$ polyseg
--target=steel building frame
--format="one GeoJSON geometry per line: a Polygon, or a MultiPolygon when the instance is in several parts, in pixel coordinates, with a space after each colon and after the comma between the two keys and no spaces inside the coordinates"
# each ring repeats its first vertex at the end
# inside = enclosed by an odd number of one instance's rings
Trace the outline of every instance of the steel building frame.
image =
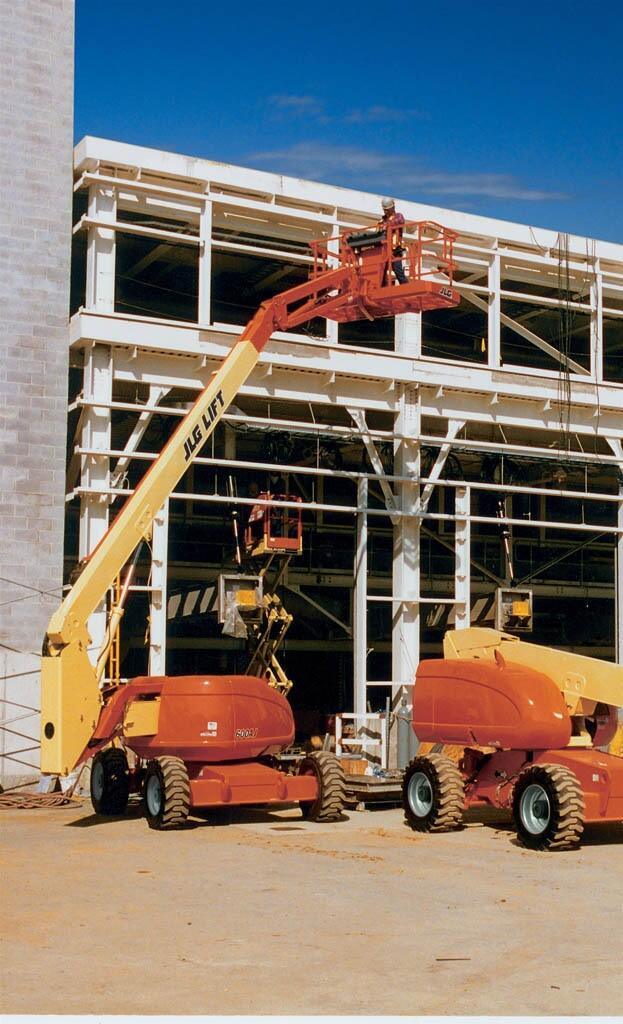
{"type": "MultiPolygon", "coordinates": [[[[434,219],[459,233],[456,250],[461,275],[456,285],[466,302],[483,313],[486,324],[486,362],[428,355],[421,315],[397,316],[393,350],[380,351],[339,341],[338,326],[329,322],[325,338],[276,333],[241,396],[288,405],[289,417],[242,417],[234,411],[224,418],[232,427],[242,421],[281,430],[332,433],[338,438],[356,438],[365,447],[373,472],[358,472],[236,459],[234,431],[228,433],[225,458],[201,457],[197,464],[275,469],[314,478],[343,477],[353,485],[350,505],[306,501],[307,511],[339,513],[356,523],[356,552],[353,570],[352,630],[355,714],[365,713],[369,686],[389,686],[394,697],[411,680],[419,657],[421,609],[430,603],[451,605],[457,627],[470,625],[472,554],[469,535],[475,522],[526,526],[523,520],[475,515],[472,498],[476,491],[543,496],[543,486],[452,481],[444,472],[448,456],[455,451],[553,460],[562,452],[565,463],[619,472],[618,491],[581,492],[582,502],[615,503],[617,523],[597,530],[615,540],[616,657],[623,663],[623,381],[604,378],[604,322],[623,325],[623,246],[576,237],[564,238],[564,268],[577,293],[552,296],[561,268],[561,236],[553,232],[401,201],[400,208],[409,220],[434,219]],[[453,590],[443,596],[421,593],[421,532],[434,520],[450,522],[455,565],[453,590]],[[531,307],[585,316],[589,341],[583,364],[534,331],[531,307]],[[367,611],[372,602],[391,603],[392,680],[369,680],[367,666],[367,611]],[[391,581],[369,584],[368,531],[379,518],[394,531],[391,581]],[[503,355],[503,327],[507,327],[555,364],[554,368],[508,364],[503,355]],[[348,411],[349,425],[313,422],[317,405],[348,411]],[[455,492],[454,512],[430,511],[431,496],[440,491],[455,492]],[[393,474],[385,472],[378,446],[391,444],[394,451],[393,474]],[[367,420],[379,413],[392,414],[392,429],[370,428],[367,420]],[[507,315],[504,304],[522,301],[529,309],[518,319],[507,315]],[[438,453],[424,477],[421,473],[424,444],[438,453]],[[370,500],[371,485],[383,495],[384,507],[370,500]]],[[[196,391],[223,358],[242,328],[212,319],[212,264],[214,252],[262,255],[305,267],[304,241],[378,219],[380,200],[369,194],[88,137],[75,148],[76,192],[88,196],[86,212],[75,221],[74,234],[86,233],[86,284],[83,302],[71,319],[73,364],[83,366],[83,388],[72,407],[81,413],[66,499],[80,502],[79,555],[88,555],[106,530],[110,499],[124,492],[124,476],[130,464],[152,460],[157,453],[137,449],[153,415],[180,416],[179,404],[166,405],[170,390],[196,391]],[[116,251],[119,232],[195,251],[198,265],[197,320],[188,321],[124,313],[115,308],[116,251]],[[136,423],[123,450],[112,448],[111,415],[115,409],[136,415],[136,423]],[[263,245],[223,232],[215,240],[215,224],[261,223],[263,245]],[[147,401],[115,398],[116,386],[139,385],[149,388],[147,401]],[[283,240],[300,239],[298,250],[283,240]]],[[[150,673],[165,672],[168,508],[162,508],[154,529],[150,586],[150,673]]],[[[581,521],[556,524],[541,517],[529,525],[577,532],[579,544],[598,527],[581,521]]],[[[189,491],[174,494],[171,500],[248,504],[251,500],[189,491]]],[[[90,622],[95,648],[104,636],[104,608],[90,622]]],[[[560,483],[545,493],[576,503],[580,495],[560,483]]],[[[293,586],[305,582],[293,571],[293,586]]]]}

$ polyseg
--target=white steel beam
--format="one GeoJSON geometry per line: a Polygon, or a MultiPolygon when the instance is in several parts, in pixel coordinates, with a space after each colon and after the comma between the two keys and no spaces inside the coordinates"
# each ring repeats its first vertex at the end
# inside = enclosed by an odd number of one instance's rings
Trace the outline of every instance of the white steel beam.
{"type": "Polygon", "coordinates": [[[359,430],[363,443],[377,477],[390,515],[396,511],[396,501],[394,493],[388,480],[379,454],[366,422],[365,413],[359,409],[349,407],[348,411],[359,430]]]}
{"type": "MultiPolygon", "coordinates": [[[[478,375],[463,367],[462,379],[464,391],[444,383],[441,390],[438,384],[420,387],[422,415],[464,420],[480,424],[499,424],[533,430],[559,432],[558,398],[555,389],[539,387],[531,389],[527,374],[523,381],[523,390],[516,384],[517,395],[506,395],[503,390],[478,392],[478,375]]],[[[294,370],[274,369],[267,379],[260,371],[267,364],[261,363],[260,368],[239,393],[272,401],[279,399],[297,403],[326,405],[328,401],[326,378],[320,379],[317,374],[294,370]]],[[[210,373],[209,365],[192,375],[184,372],[184,365],[177,367],[168,360],[137,353],[136,366],[116,361],[115,378],[121,381],[142,381],[181,387],[196,391],[202,387],[201,380],[210,373]],[[139,364],[143,369],[140,377],[137,371],[139,364]],[[179,375],[172,373],[177,368],[179,375]]],[[[599,388],[602,399],[598,424],[595,412],[597,405],[574,399],[570,414],[570,429],[573,434],[595,436],[596,432],[623,439],[623,390],[619,388],[618,400],[620,408],[612,407],[614,390],[607,393],[605,386],[599,388]]],[[[390,411],[395,409],[395,393],[384,380],[361,381],[351,376],[337,377],[331,388],[330,404],[338,406],[356,406],[367,410],[390,411]]],[[[575,398],[576,387],[572,385],[575,398]]]]}
{"type": "MultiPolygon", "coordinates": [[[[168,177],[182,190],[187,182],[209,184],[214,196],[228,203],[237,199],[241,204],[259,202],[264,210],[270,206],[279,208],[291,202],[295,215],[334,218],[336,209],[339,220],[347,213],[350,224],[369,219],[378,220],[379,195],[318,183],[273,172],[261,171],[110,140],[86,136],[74,149],[74,165],[77,173],[92,172],[100,165],[136,168],[158,176],[161,181],[168,177]],[[225,188],[228,194],[218,195],[219,189],[225,188]]],[[[492,245],[496,239],[503,240],[509,247],[518,242],[524,259],[539,255],[546,256],[556,247],[558,234],[555,230],[538,228],[538,237],[530,226],[408,201],[401,201],[401,211],[408,220],[433,220],[479,243],[481,248],[492,245]]],[[[599,241],[595,243],[597,257],[616,261],[621,259],[621,245],[599,241]]],[[[569,248],[575,259],[585,257],[586,238],[570,235],[569,248]]]]}
{"type": "MultiPolygon", "coordinates": [[[[446,400],[455,400],[456,412],[440,413],[461,418],[460,408],[479,410],[481,420],[492,421],[478,394],[519,401],[517,421],[523,424],[538,418],[538,426],[559,431],[557,410],[549,417],[541,415],[547,402],[554,404],[559,400],[558,371],[544,371],[528,367],[500,368],[493,377],[490,367],[435,359],[418,360],[403,352],[379,352],[299,337],[274,336],[260,365],[273,364],[271,388],[277,388],[272,397],[288,397],[288,382],[305,381],[301,388],[291,387],[295,401],[298,390],[304,393],[307,401],[326,402],[326,375],[336,374],[336,402],[345,392],[357,397],[359,406],[364,395],[380,398],[373,407],[388,406],[391,395],[387,382],[418,383],[436,391],[442,381],[446,400]],[[531,409],[530,402],[540,403],[539,408],[531,409]]],[[[141,376],[136,375],[139,362],[124,369],[120,352],[116,359],[120,379],[146,379],[153,383],[174,383],[196,389],[202,385],[196,374],[184,374],[184,362],[171,360],[173,354],[202,357],[216,366],[228,353],[240,329],[235,327],[201,330],[196,326],[153,320],[145,322],[126,313],[103,317],[90,312],[73,316],[71,327],[74,345],[82,347],[92,340],[121,347],[140,360],[141,376]],[[152,369],[161,368],[158,381],[152,375],[152,369]]],[[[572,380],[572,431],[586,433],[595,431],[592,415],[598,405],[595,385],[585,377],[572,380]],[[574,419],[584,419],[584,426],[574,424],[574,419]]],[[[612,383],[599,386],[601,433],[623,437],[623,387],[612,383]]],[[[496,420],[504,415],[504,405],[495,409],[496,420]]]]}
{"type": "MultiPolygon", "coordinates": [[[[282,474],[290,473],[323,477],[328,476],[356,481],[361,478],[377,481],[376,474],[357,471],[324,469],[318,466],[303,466],[283,463],[250,461],[197,456],[192,464],[229,468],[264,470],[270,472],[277,470],[282,474]]],[[[550,488],[534,485],[517,485],[472,481],[469,485],[472,491],[487,491],[492,493],[515,494],[533,494],[541,497],[552,496],[559,498],[567,498],[576,503],[576,501],[619,504],[619,497],[608,492],[567,490],[561,487],[550,488]]],[[[464,481],[444,480],[434,480],[430,477],[419,477],[420,484],[434,483],[437,487],[456,490],[465,486],[464,481]]],[[[453,517],[445,515],[416,510],[404,514],[432,518],[448,519],[453,517]]],[[[133,457],[140,461],[153,461],[158,457],[156,453],[140,452],[133,457]]],[[[393,474],[386,478],[397,483],[412,484],[412,476],[403,477],[393,474]]],[[[356,512],[358,508],[340,504],[322,507],[351,512],[356,512]]],[[[89,448],[79,448],[80,455],[98,455],[100,451],[89,448]]],[[[575,524],[552,524],[552,528],[572,529],[575,524]]],[[[543,520],[510,520],[505,520],[529,525],[543,520]]],[[[114,449],[100,450],[108,456],[123,454],[114,449]]],[[[582,523],[587,529],[600,530],[599,525],[582,523]]],[[[386,511],[374,509],[369,514],[388,515],[386,511]]],[[[108,488],[118,494],[129,493],[121,488],[108,488]]],[[[486,521],[501,523],[500,517],[490,517],[486,521]]],[[[397,509],[394,514],[399,517],[403,513],[397,509]]],[[[610,464],[617,465],[619,460],[613,459],[610,464]]],[[[616,528],[602,527],[607,532],[616,528]]],[[[321,503],[316,502],[314,507],[320,507],[321,503]]],[[[192,497],[197,495],[184,491],[192,497]]]]}
{"type": "Polygon", "coordinates": [[[332,613],[319,602],[315,600],[302,589],[301,585],[295,583],[285,582],[282,581],[282,585],[287,589],[299,596],[302,600],[318,611],[325,617],[340,627],[348,636],[352,636],[353,632],[352,628],[332,613]]]}
{"type": "MultiPolygon", "coordinates": [[[[549,355],[559,363],[575,373],[585,376],[589,376],[589,371],[573,360],[562,355],[560,351],[520,323],[500,311],[499,316],[500,321],[526,340],[549,355]]],[[[466,299],[481,310],[488,312],[488,304],[471,291],[466,289],[463,293],[466,299]]]]}
{"type": "Polygon", "coordinates": [[[124,477],[129,467],[132,455],[137,449],[154,414],[156,408],[163,397],[169,392],[171,388],[150,385],[148,395],[147,404],[149,408],[140,412],[138,419],[124,447],[124,454],[118,458],[114,468],[111,472],[111,486],[115,488],[122,486],[124,477]]]}
{"type": "Polygon", "coordinates": [[[435,483],[439,480],[452,446],[452,442],[460,431],[465,425],[465,420],[457,420],[449,419],[446,441],[441,445],[435,462],[428,474],[428,481],[421,492],[419,507],[419,512],[425,512],[427,508],[434,489],[435,483]]]}
{"type": "Polygon", "coordinates": [[[89,216],[85,215],[74,225],[73,234],[84,229],[99,231],[105,230],[107,235],[113,234],[117,231],[127,234],[132,234],[156,239],[169,240],[174,244],[196,246],[200,245],[199,236],[186,233],[170,231],[165,229],[152,228],[129,221],[118,221],[111,217],[97,216],[89,216]]]}

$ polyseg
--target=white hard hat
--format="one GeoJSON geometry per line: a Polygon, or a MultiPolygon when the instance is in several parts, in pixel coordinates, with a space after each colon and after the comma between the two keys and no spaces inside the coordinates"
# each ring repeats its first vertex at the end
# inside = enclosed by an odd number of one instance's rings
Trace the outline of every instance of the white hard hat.
{"type": "Polygon", "coordinates": [[[394,199],[387,197],[383,197],[381,204],[383,209],[389,209],[395,205],[394,199]]]}

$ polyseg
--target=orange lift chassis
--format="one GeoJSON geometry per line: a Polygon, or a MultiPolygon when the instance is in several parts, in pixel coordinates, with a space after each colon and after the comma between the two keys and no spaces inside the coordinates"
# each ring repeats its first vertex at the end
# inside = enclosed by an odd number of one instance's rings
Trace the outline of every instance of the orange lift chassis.
{"type": "Polygon", "coordinates": [[[162,829],[180,826],[191,809],[245,803],[299,801],[304,813],[323,821],[340,816],[343,794],[342,772],[335,757],[325,751],[303,759],[295,776],[282,770],[273,757],[294,740],[294,722],[289,703],[263,680],[249,676],[146,677],[104,688],[103,677],[111,641],[122,614],[137,555],[126,570],[120,596],[110,616],[108,637],[94,666],[89,657],[88,620],[143,540],[148,538],[155,516],[254,369],[273,331],[287,331],[317,316],[341,322],[457,305],[460,298],[452,286],[454,234],[439,225],[426,222],[406,224],[402,261],[407,283],[397,282],[391,230],[382,228],[344,231],[339,237],[312,244],[314,260],[309,280],[262,304],[228,355],[87,560],[79,578],[49,623],[42,656],[42,707],[41,772],[64,776],[95,754],[91,775],[91,794],[95,809],[101,813],[122,814],[131,790],[143,792],[149,825],[162,829]]]}
{"type": "Polygon", "coordinates": [[[531,644],[493,629],[473,627],[445,633],[443,659],[422,661],[418,667],[413,694],[413,728],[420,741],[460,748],[458,763],[437,751],[415,757],[407,768],[402,786],[406,821],[417,831],[445,831],[459,826],[466,807],[490,806],[512,810],[518,839],[527,847],[539,850],[567,849],[579,843],[585,823],[623,822],[623,758],[603,750],[616,735],[618,710],[623,706],[623,667],[592,658],[531,644]]]}

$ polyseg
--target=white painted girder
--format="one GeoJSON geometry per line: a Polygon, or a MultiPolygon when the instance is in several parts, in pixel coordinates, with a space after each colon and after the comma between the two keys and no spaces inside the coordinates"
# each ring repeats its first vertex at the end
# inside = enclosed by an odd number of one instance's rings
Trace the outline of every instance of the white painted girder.
{"type": "MultiPolygon", "coordinates": [[[[438,385],[420,389],[423,415],[464,420],[481,424],[499,424],[560,433],[560,422],[556,398],[547,397],[513,398],[498,395],[484,396],[477,393],[448,390],[444,386],[443,395],[438,395],[438,385]]],[[[255,374],[241,390],[240,394],[266,399],[281,399],[294,402],[343,406],[350,405],[369,410],[393,411],[395,400],[387,393],[385,384],[368,382],[363,387],[351,378],[346,380],[337,377],[334,384],[317,384],[312,374],[287,374],[284,383],[289,386],[280,386],[281,375],[272,373],[269,387],[261,380],[255,383],[255,374]]],[[[597,406],[581,407],[574,405],[571,410],[570,431],[583,436],[600,437],[606,432],[613,437],[623,439],[623,410],[618,411],[602,406],[597,417],[597,406]]],[[[177,386],[198,391],[202,384],[191,376],[175,377],[167,373],[147,370],[139,376],[134,369],[117,368],[114,377],[121,381],[141,381],[173,387],[177,386]]],[[[550,454],[554,459],[557,453],[554,447],[550,454]]],[[[527,437],[526,448],[530,445],[527,437]]]]}
{"type": "MultiPolygon", "coordinates": [[[[343,215],[378,218],[380,196],[369,193],[315,182],[267,171],[260,171],[219,162],[85,135],[74,149],[74,166],[77,173],[96,171],[100,164],[144,169],[158,175],[211,185],[211,190],[216,192],[219,184],[239,192],[238,199],[254,201],[263,200],[264,204],[288,201],[302,206],[299,212],[315,212],[329,216],[337,210],[343,215]]],[[[467,236],[477,236],[481,246],[486,240],[493,246],[497,239],[519,244],[543,256],[556,248],[559,235],[558,231],[451,210],[430,205],[400,200],[401,211],[408,220],[433,220],[467,236]]],[[[589,240],[572,234],[569,238],[569,251],[577,257],[585,256],[587,244],[591,245],[591,255],[623,263],[623,247],[615,243],[589,240]]],[[[186,183],[178,180],[177,185],[183,189],[186,183]]]]}
{"type": "MultiPolygon", "coordinates": [[[[341,378],[349,381],[348,393],[354,393],[350,381],[358,381],[358,397],[363,397],[366,385],[386,388],[389,382],[416,383],[436,388],[442,385],[447,396],[462,392],[512,396],[528,401],[557,403],[559,395],[558,374],[521,367],[492,369],[484,366],[432,359],[414,359],[410,353],[382,352],[302,338],[279,338],[272,338],[259,366],[273,365],[270,392],[276,385],[275,370],[281,367],[294,382],[297,372],[306,372],[305,392],[311,386],[308,400],[322,403],[327,380],[335,373],[338,392],[342,384],[341,378]],[[314,387],[313,373],[326,375],[314,387]]],[[[126,360],[133,356],[135,377],[139,372],[136,360],[140,357],[142,371],[149,373],[152,366],[159,366],[164,376],[158,383],[196,388],[202,383],[195,370],[197,357],[220,363],[229,351],[240,328],[205,330],[172,322],[143,322],[138,318],[118,314],[105,316],[84,312],[72,318],[72,342],[80,347],[94,340],[127,350],[126,360]],[[185,375],[182,363],[173,355],[182,355],[195,360],[192,371],[185,375]],[[150,363],[144,360],[150,355],[165,357],[150,363]]],[[[573,407],[584,407],[605,416],[611,409],[623,415],[623,389],[620,385],[604,383],[598,388],[588,378],[571,380],[573,407]]],[[[122,373],[122,354],[120,350],[115,356],[116,372],[122,373]]],[[[610,434],[608,423],[601,421],[600,432],[610,434]]],[[[528,410],[527,426],[535,419],[535,410],[528,410]]],[[[463,403],[459,401],[456,408],[459,416],[463,403]]],[[[578,426],[578,432],[588,432],[578,426]]]]}

